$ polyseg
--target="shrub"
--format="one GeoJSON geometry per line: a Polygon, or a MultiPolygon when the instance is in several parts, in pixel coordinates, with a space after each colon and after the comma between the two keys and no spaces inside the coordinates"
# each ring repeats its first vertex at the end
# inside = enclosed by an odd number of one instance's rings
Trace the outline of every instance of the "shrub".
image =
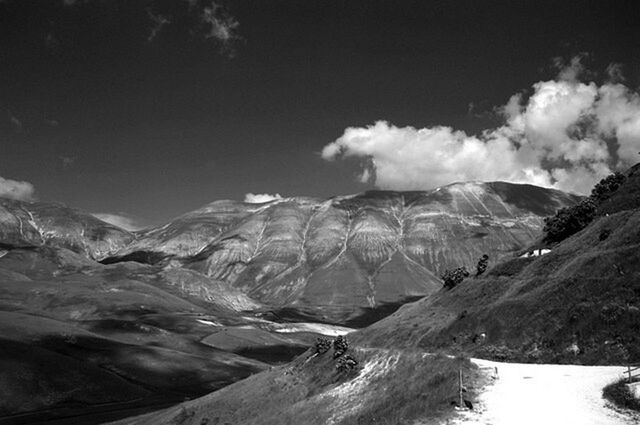
{"type": "Polygon", "coordinates": [[[345,336],[340,335],[333,341],[334,353],[334,358],[340,357],[342,355],[347,351],[348,347],[348,342],[345,336]]]}
{"type": "Polygon", "coordinates": [[[344,356],[339,358],[336,363],[336,369],[340,372],[348,372],[354,369],[358,364],[357,360],[351,356],[350,355],[346,355],[344,356]]]}
{"type": "Polygon", "coordinates": [[[557,211],[553,217],[548,217],[544,219],[545,226],[543,230],[545,234],[544,240],[547,242],[559,242],[576,233],[584,228],[595,218],[597,205],[590,197],[580,203],[571,207],[563,208],[557,211]]]}
{"type": "Polygon", "coordinates": [[[315,345],[315,352],[318,354],[323,354],[327,352],[331,347],[331,342],[329,339],[320,337],[321,338],[317,338],[315,345]]]}
{"type": "Polygon", "coordinates": [[[479,259],[479,260],[476,267],[477,271],[476,276],[479,276],[485,272],[487,268],[489,256],[485,254],[479,259]]]}
{"type": "Polygon", "coordinates": [[[626,408],[640,411],[640,401],[635,398],[630,392],[626,386],[627,380],[625,378],[621,380],[605,387],[603,391],[603,396],[617,405],[626,408]]]}
{"type": "Polygon", "coordinates": [[[448,289],[452,289],[453,288],[462,282],[465,278],[469,276],[469,272],[467,271],[465,267],[459,267],[452,270],[446,270],[441,276],[443,282],[443,286],[448,289]]]}
{"type": "Polygon", "coordinates": [[[493,360],[500,361],[507,361],[512,360],[518,357],[518,352],[504,345],[496,346],[492,345],[488,345],[480,349],[478,353],[483,356],[487,356],[493,360]]]}
{"type": "Polygon", "coordinates": [[[611,197],[618,189],[624,182],[626,178],[622,173],[618,172],[610,175],[603,179],[593,187],[590,197],[591,199],[598,204],[611,197]]]}
{"type": "Polygon", "coordinates": [[[595,185],[589,197],[576,205],[558,210],[554,216],[545,218],[545,225],[543,230],[545,234],[544,238],[545,242],[559,242],[576,233],[586,227],[596,216],[597,209],[600,204],[612,196],[624,182],[627,178],[622,174],[617,172],[608,176],[595,185]]]}
{"type": "Polygon", "coordinates": [[[599,240],[602,241],[606,240],[610,235],[611,234],[611,230],[609,229],[604,229],[600,232],[599,236],[599,240]]]}

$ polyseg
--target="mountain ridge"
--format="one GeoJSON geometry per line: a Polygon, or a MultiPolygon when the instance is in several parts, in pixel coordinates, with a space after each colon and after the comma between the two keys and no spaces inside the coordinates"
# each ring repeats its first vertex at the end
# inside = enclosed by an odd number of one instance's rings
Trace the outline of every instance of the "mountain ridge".
{"type": "Polygon", "coordinates": [[[53,245],[66,248],[106,264],[132,261],[159,266],[167,270],[175,269],[192,270],[205,276],[219,288],[227,287],[245,294],[259,304],[271,306],[277,310],[292,308],[315,320],[339,324],[365,317],[367,313],[435,292],[441,285],[439,276],[445,269],[465,265],[473,267],[478,257],[487,252],[497,252],[494,261],[525,247],[536,237],[544,217],[559,208],[577,203],[580,196],[525,184],[469,182],[455,183],[428,191],[368,191],[363,193],[322,199],[310,197],[291,197],[258,204],[227,200],[214,201],[160,226],[131,233],[105,223],[90,215],[64,206],[3,200],[0,205],[0,240],[19,246],[53,245]]]}

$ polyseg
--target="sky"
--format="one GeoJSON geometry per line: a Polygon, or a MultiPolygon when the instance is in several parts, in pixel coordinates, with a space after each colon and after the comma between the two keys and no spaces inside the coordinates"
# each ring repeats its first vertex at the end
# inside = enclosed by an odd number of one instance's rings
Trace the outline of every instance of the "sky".
{"type": "Polygon", "coordinates": [[[82,209],[129,228],[157,225],[218,198],[264,202],[272,197],[307,196],[327,197],[372,189],[415,190],[466,180],[499,180],[537,184],[583,194],[605,175],[640,161],[640,1],[441,1],[321,0],[0,0],[0,197],[61,203],[82,209]]]}

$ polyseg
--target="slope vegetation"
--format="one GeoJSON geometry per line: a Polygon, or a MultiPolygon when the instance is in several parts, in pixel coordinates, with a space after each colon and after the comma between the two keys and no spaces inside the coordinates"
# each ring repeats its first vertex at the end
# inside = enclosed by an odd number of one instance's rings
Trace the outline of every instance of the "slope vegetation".
{"type": "MultiPolygon", "coordinates": [[[[360,361],[360,366],[348,372],[338,371],[331,351],[323,354],[315,354],[310,350],[291,363],[256,375],[201,398],[155,413],[122,421],[120,425],[173,424],[189,425],[212,424],[244,424],[249,425],[288,424],[329,425],[418,423],[439,423],[452,414],[451,402],[456,401],[458,373],[461,369],[470,380],[477,380],[478,371],[469,361],[441,356],[433,356],[417,351],[403,350],[356,349],[347,351],[360,361]]],[[[467,397],[473,397],[476,389],[469,385],[467,397]]]]}
{"type": "Polygon", "coordinates": [[[433,296],[402,308],[394,314],[354,336],[360,342],[378,346],[416,346],[428,350],[451,350],[498,359],[514,359],[533,362],[565,362],[591,364],[615,364],[640,361],[640,197],[636,196],[640,185],[640,167],[636,166],[629,171],[627,180],[619,190],[602,205],[602,212],[589,226],[555,246],[550,253],[536,257],[512,259],[496,266],[482,278],[469,278],[451,291],[443,290],[433,296]]]}

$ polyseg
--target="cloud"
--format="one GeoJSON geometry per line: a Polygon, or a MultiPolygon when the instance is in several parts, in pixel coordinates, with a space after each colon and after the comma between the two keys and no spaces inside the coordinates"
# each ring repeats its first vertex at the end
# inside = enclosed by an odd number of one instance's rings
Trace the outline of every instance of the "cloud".
{"type": "Polygon", "coordinates": [[[31,201],[35,199],[35,188],[31,183],[24,181],[17,181],[0,177],[0,197],[24,201],[31,201]]]}
{"type": "Polygon", "coordinates": [[[609,79],[609,82],[616,83],[621,83],[625,81],[625,78],[623,74],[623,65],[619,63],[610,63],[606,69],[606,73],[609,79]]]}
{"type": "Polygon", "coordinates": [[[584,59],[588,58],[588,54],[583,52],[571,58],[567,63],[563,57],[557,57],[552,60],[554,67],[559,71],[557,79],[561,80],[574,82],[578,80],[580,76],[586,72],[586,68],[582,63],[584,59]]]}
{"type": "Polygon", "coordinates": [[[15,132],[20,133],[21,133],[23,129],[23,125],[22,121],[17,118],[10,110],[7,110],[9,121],[15,132]]]}
{"type": "Polygon", "coordinates": [[[326,160],[353,157],[362,159],[362,170],[358,180],[372,183],[383,189],[408,190],[428,189],[458,181],[480,180],[485,181],[499,180],[540,185],[580,193],[588,193],[594,184],[617,168],[624,168],[640,160],[640,95],[621,84],[608,82],[599,86],[595,83],[583,83],[576,80],[580,74],[580,59],[574,59],[558,75],[557,79],[535,83],[531,94],[526,100],[523,94],[514,94],[503,107],[497,108],[504,116],[504,124],[500,127],[484,130],[480,135],[471,135],[447,126],[438,126],[418,129],[413,127],[397,127],[383,120],[369,126],[347,128],[341,137],[323,148],[322,157],[326,160]]]}
{"type": "Polygon", "coordinates": [[[102,213],[93,213],[92,215],[97,218],[105,222],[126,230],[131,231],[139,230],[145,227],[140,224],[137,220],[129,216],[124,214],[102,213]]]}
{"type": "Polygon", "coordinates": [[[280,194],[270,195],[272,194],[260,194],[246,193],[244,201],[246,203],[264,203],[273,201],[283,199],[280,194]]]}
{"type": "Polygon", "coordinates": [[[147,13],[152,22],[152,26],[149,35],[146,40],[150,42],[153,41],[164,26],[170,24],[171,20],[167,17],[160,14],[155,14],[149,9],[147,9],[147,13]]]}
{"type": "MultiPolygon", "coordinates": [[[[239,22],[227,12],[223,6],[212,0],[207,7],[203,7],[200,18],[206,29],[204,36],[207,39],[214,39],[221,43],[223,50],[232,57],[235,53],[232,43],[240,38],[237,33],[237,29],[239,26],[239,22]]],[[[190,9],[193,3],[190,2],[190,9]]]]}

